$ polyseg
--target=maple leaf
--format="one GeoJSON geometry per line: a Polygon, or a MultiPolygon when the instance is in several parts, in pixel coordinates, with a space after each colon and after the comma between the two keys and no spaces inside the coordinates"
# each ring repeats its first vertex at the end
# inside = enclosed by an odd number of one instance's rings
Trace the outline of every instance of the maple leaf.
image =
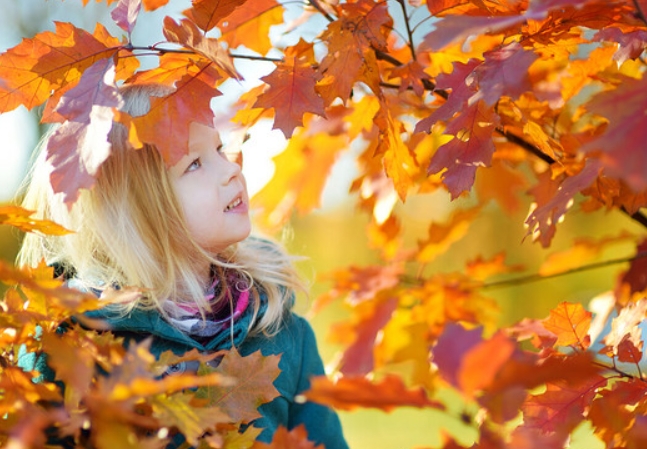
{"type": "Polygon", "coordinates": [[[334,382],[324,376],[319,376],[311,378],[311,388],[303,394],[305,399],[335,408],[339,410],[352,410],[358,407],[376,408],[385,411],[390,411],[397,407],[409,406],[411,407],[444,409],[443,405],[430,399],[422,388],[416,389],[407,389],[400,377],[393,375],[387,375],[380,381],[372,382],[364,377],[343,377],[334,382]]]}
{"type": "Polygon", "coordinates": [[[392,78],[400,78],[399,92],[403,92],[408,89],[411,88],[416,95],[421,96],[423,95],[425,88],[424,82],[430,80],[431,78],[424,70],[423,66],[418,61],[412,61],[400,66],[394,67],[389,70],[389,76],[392,78]]]}
{"type": "Polygon", "coordinates": [[[557,338],[555,345],[562,346],[576,345],[581,349],[586,349],[590,344],[590,337],[588,334],[591,322],[592,314],[584,309],[582,305],[578,303],[572,303],[562,302],[555,308],[551,310],[548,318],[543,321],[544,327],[555,334],[557,338]]]}
{"type": "Polygon", "coordinates": [[[18,206],[6,205],[0,207],[0,224],[13,226],[24,232],[37,232],[48,235],[65,235],[73,232],[68,230],[62,226],[49,220],[43,220],[31,217],[35,213],[18,206]]]}
{"type": "Polygon", "coordinates": [[[193,392],[179,392],[171,395],[158,395],[154,397],[152,402],[153,414],[164,426],[173,426],[177,427],[191,445],[197,445],[199,438],[204,434],[207,429],[214,429],[217,424],[222,423],[230,422],[231,418],[218,408],[214,407],[204,407],[196,406],[193,392]]]}
{"type": "Polygon", "coordinates": [[[586,152],[601,151],[600,157],[606,174],[624,180],[635,192],[641,192],[647,189],[647,160],[640,144],[647,139],[647,116],[645,112],[647,108],[647,80],[641,79],[626,78],[616,89],[600,93],[587,103],[587,109],[591,112],[604,116],[610,121],[604,132],[583,145],[581,150],[586,152]]]}
{"type": "Polygon", "coordinates": [[[284,7],[275,0],[253,0],[253,7],[250,8],[251,0],[246,0],[246,2],[242,3],[233,11],[221,19],[218,24],[221,31],[221,39],[228,43],[229,48],[236,48],[242,45],[252,50],[264,55],[272,48],[269,31],[272,26],[282,23],[283,17],[284,7]]]}
{"type": "Polygon", "coordinates": [[[355,329],[356,338],[354,342],[346,348],[339,363],[339,371],[345,376],[358,376],[365,375],[374,370],[374,347],[379,333],[389,321],[399,302],[394,298],[388,298],[384,300],[375,299],[366,305],[365,309],[370,309],[362,317],[360,322],[356,324],[355,329]]]}
{"type": "Polygon", "coordinates": [[[221,47],[216,39],[204,37],[197,26],[192,22],[188,20],[182,20],[179,24],[169,17],[164,18],[164,36],[171,42],[177,43],[186,47],[194,50],[216,64],[216,66],[223,70],[226,74],[235,79],[242,80],[242,76],[236,71],[232,60],[227,51],[221,47]]]}
{"type": "Polygon", "coordinates": [[[251,449],[325,449],[323,445],[316,445],[307,439],[308,436],[306,426],[302,424],[288,431],[286,427],[280,425],[274,434],[270,443],[256,442],[251,449]]]}
{"type": "Polygon", "coordinates": [[[129,36],[130,36],[136,23],[138,15],[142,5],[141,0],[120,0],[118,4],[111,13],[111,17],[120,28],[127,32],[129,36]]]}
{"type": "MultiPolygon", "coordinates": [[[[647,266],[647,260],[644,258],[636,258],[630,262],[629,269],[622,273],[618,280],[618,284],[615,289],[618,297],[622,298],[626,292],[630,296],[636,293],[641,293],[647,289],[647,279],[645,279],[645,270],[647,266]]],[[[636,246],[636,253],[639,254],[647,251],[647,240],[644,240],[636,246]]]]}
{"type": "Polygon", "coordinates": [[[375,50],[383,50],[386,46],[386,36],[392,25],[392,21],[385,3],[368,0],[361,0],[355,3],[344,3],[338,6],[339,14],[338,20],[330,23],[322,35],[322,40],[328,43],[328,52],[321,62],[320,72],[325,76],[319,86],[319,91],[328,105],[336,98],[340,98],[345,101],[350,95],[354,82],[363,81],[376,93],[380,91],[379,82],[379,71],[375,55],[375,50]]]}
{"type": "Polygon", "coordinates": [[[516,41],[499,49],[484,54],[485,61],[474,70],[478,80],[479,90],[468,101],[473,103],[482,99],[485,103],[491,106],[498,102],[502,96],[507,96],[513,99],[517,98],[527,91],[531,91],[532,87],[528,74],[528,70],[537,57],[532,51],[527,51],[516,41]]]}
{"type": "Polygon", "coordinates": [[[229,0],[225,1],[219,0],[193,0],[191,8],[184,10],[183,14],[187,17],[206,33],[214,28],[220,21],[227,17],[238,7],[244,4],[248,0],[229,0]]]}
{"type": "MultiPolygon", "coordinates": [[[[542,195],[541,197],[537,197],[538,206],[531,212],[526,220],[528,231],[527,235],[534,235],[541,243],[543,247],[548,247],[556,231],[556,225],[572,204],[574,196],[591,185],[599,174],[600,166],[599,161],[588,159],[585,166],[578,174],[568,177],[560,184],[556,184],[555,188],[551,187],[552,193],[542,195]]],[[[551,181],[542,179],[543,185],[549,184],[551,181]]],[[[541,192],[540,189],[535,192],[541,192]]]]}
{"type": "Polygon", "coordinates": [[[217,406],[235,422],[247,423],[261,416],[257,409],[260,405],[271,401],[279,394],[273,383],[280,373],[278,366],[280,355],[264,356],[258,351],[242,358],[236,349],[232,349],[225,355],[216,371],[235,380],[235,384],[229,387],[217,385],[199,388],[196,394],[196,398],[205,400],[208,406],[217,406]]]}
{"type": "Polygon", "coordinates": [[[114,114],[113,109],[119,107],[123,102],[114,83],[115,70],[112,59],[103,59],[98,61],[84,72],[78,84],[63,95],[55,111],[67,119],[52,135],[47,143],[47,158],[52,166],[50,181],[54,192],[64,192],[64,202],[70,205],[77,200],[80,188],[90,189],[94,183],[97,170],[110,154],[111,146],[108,141],[108,134],[112,128],[114,114]]]}
{"type": "Polygon", "coordinates": [[[285,50],[284,62],[278,64],[275,70],[268,75],[260,78],[269,85],[267,90],[259,96],[253,107],[264,108],[273,108],[275,112],[274,129],[279,128],[288,139],[292,136],[294,128],[303,124],[303,114],[308,113],[325,116],[323,99],[315,92],[315,84],[320,78],[320,74],[313,68],[314,54],[312,45],[300,39],[298,44],[285,50]]]}
{"type": "Polygon", "coordinates": [[[473,16],[453,15],[444,17],[435,24],[435,29],[424,36],[421,45],[421,50],[439,51],[453,43],[467,38],[473,35],[493,33],[512,27],[521,23],[526,20],[522,15],[503,16],[495,17],[473,16]]]}
{"type": "Polygon", "coordinates": [[[492,139],[492,135],[498,124],[498,117],[491,108],[487,107],[484,102],[480,101],[461,114],[448,125],[446,133],[455,134],[455,138],[440,147],[434,155],[428,168],[429,174],[442,172],[442,178],[453,199],[457,198],[461,193],[469,191],[474,183],[477,167],[490,167],[495,148],[492,139]]]}
{"type": "Polygon", "coordinates": [[[51,96],[52,92],[78,82],[83,72],[97,61],[114,55],[118,49],[108,47],[91,34],[68,23],[56,22],[56,32],[43,32],[29,39],[25,39],[18,45],[0,54],[0,112],[7,112],[21,105],[29,109],[42,104],[51,96]]]}
{"type": "Polygon", "coordinates": [[[433,357],[433,363],[437,365],[440,373],[449,383],[455,386],[459,384],[458,378],[461,366],[462,355],[478,345],[482,340],[482,328],[476,328],[469,330],[458,324],[452,323],[448,323],[444,329],[432,351],[433,357]]]}
{"type": "Polygon", "coordinates": [[[608,380],[601,376],[595,376],[583,379],[581,383],[574,385],[570,385],[564,382],[548,383],[544,393],[530,397],[522,407],[525,425],[531,428],[537,428],[547,433],[558,431],[562,432],[566,429],[570,430],[584,418],[585,413],[598,390],[606,386],[608,380]]]}
{"type": "Polygon", "coordinates": [[[380,131],[378,139],[378,145],[376,149],[376,154],[382,154],[385,170],[388,176],[393,180],[394,186],[401,200],[404,201],[410,188],[413,186],[413,181],[410,173],[418,166],[415,155],[402,140],[401,135],[402,130],[400,123],[395,120],[389,110],[387,105],[383,104],[373,120],[380,131]]]}
{"type": "MultiPolygon", "coordinates": [[[[271,182],[265,185],[252,199],[252,203],[259,211],[257,218],[259,224],[268,229],[275,229],[284,224],[294,211],[304,214],[319,206],[321,201],[321,196],[328,174],[341,151],[346,148],[347,136],[334,131],[311,133],[317,122],[316,116],[312,121],[307,121],[304,129],[298,130],[288,142],[287,147],[272,160],[277,168],[271,182]],[[309,171],[307,167],[317,167],[317,171],[309,171]]],[[[332,125],[330,121],[321,120],[323,125],[332,125]]]]}
{"type": "Polygon", "coordinates": [[[643,30],[625,32],[621,29],[616,27],[607,27],[597,32],[592,39],[594,41],[606,41],[616,43],[618,47],[613,56],[613,60],[622,65],[626,60],[638,58],[644,50],[647,40],[647,32],[643,30]]]}
{"type": "Polygon", "coordinates": [[[419,250],[416,257],[418,261],[423,263],[430,262],[435,259],[438,255],[445,253],[450,246],[464,237],[467,233],[472,221],[479,213],[479,208],[455,211],[451,216],[447,224],[441,225],[433,222],[428,229],[428,239],[418,242],[419,250]]]}
{"type": "MultiPolygon", "coordinates": [[[[179,68],[179,73],[187,71],[175,85],[175,90],[164,97],[151,97],[150,110],[143,116],[135,117],[130,121],[131,133],[131,142],[135,148],[139,148],[143,142],[155,145],[169,166],[173,165],[187,153],[190,127],[192,123],[213,127],[214,115],[210,105],[211,99],[221,93],[214,87],[220,76],[211,64],[191,63],[185,60],[183,66],[179,68]]],[[[164,75],[159,72],[152,72],[145,75],[145,79],[150,80],[164,75]]],[[[173,62],[180,62],[176,59],[169,59],[173,62]]]]}

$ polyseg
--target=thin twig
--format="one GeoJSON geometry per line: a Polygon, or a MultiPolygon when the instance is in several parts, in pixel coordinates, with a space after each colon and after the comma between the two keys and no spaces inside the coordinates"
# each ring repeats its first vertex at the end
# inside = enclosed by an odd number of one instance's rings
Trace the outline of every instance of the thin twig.
{"type": "Polygon", "coordinates": [[[518,285],[544,280],[550,279],[562,276],[581,272],[605,267],[621,263],[629,262],[647,257],[647,251],[637,253],[635,256],[630,257],[618,258],[585,265],[579,267],[548,275],[534,274],[496,282],[486,283],[479,287],[481,289],[486,289],[518,285]]]}
{"type": "Polygon", "coordinates": [[[308,3],[311,5],[318,11],[330,22],[332,22],[336,20],[335,18],[328,14],[328,12],[320,5],[318,0],[308,0],[308,3]]]}
{"type": "Polygon", "coordinates": [[[413,61],[417,60],[415,48],[413,40],[413,34],[409,22],[409,18],[407,14],[406,5],[404,0],[397,0],[401,7],[403,15],[403,19],[405,23],[408,37],[408,46],[410,50],[413,61]]]}

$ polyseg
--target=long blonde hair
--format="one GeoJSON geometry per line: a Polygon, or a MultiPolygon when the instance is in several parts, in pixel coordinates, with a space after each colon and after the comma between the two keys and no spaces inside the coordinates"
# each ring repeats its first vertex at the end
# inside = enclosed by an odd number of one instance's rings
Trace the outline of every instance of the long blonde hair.
{"type": "MultiPolygon", "coordinates": [[[[210,308],[200,267],[207,262],[214,267],[214,273],[224,281],[224,272],[233,270],[247,281],[256,313],[259,307],[261,293],[267,296],[268,310],[257,320],[252,332],[272,333],[277,330],[285,311],[290,307],[295,290],[303,290],[303,285],[292,263],[292,258],[275,243],[268,240],[250,237],[218,254],[211,254],[198,245],[190,234],[162,156],[151,144],[135,151],[129,143],[126,128],[114,122],[109,138],[112,148],[111,154],[99,169],[95,184],[90,190],[82,190],[70,210],[60,194],[55,194],[49,181],[50,165],[43,150],[47,142],[47,136],[41,143],[39,153],[23,191],[22,207],[36,212],[35,217],[54,221],[73,231],[70,235],[55,237],[30,233],[25,236],[17,261],[19,265],[35,266],[43,260],[75,274],[75,280],[86,288],[102,290],[108,286],[131,286],[139,288],[144,292],[137,300],[123,306],[124,313],[134,308],[156,309],[165,316],[169,313],[163,302],[168,300],[196,304],[203,316],[210,308]]],[[[150,97],[168,95],[170,87],[158,85],[133,85],[121,89],[125,104],[122,110],[132,116],[145,115],[150,107],[150,97]]]]}

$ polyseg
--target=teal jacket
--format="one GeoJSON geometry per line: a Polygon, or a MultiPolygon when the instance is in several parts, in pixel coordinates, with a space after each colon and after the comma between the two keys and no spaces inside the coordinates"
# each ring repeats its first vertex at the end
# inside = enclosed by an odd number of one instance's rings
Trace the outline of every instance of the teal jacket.
{"type": "MultiPolygon", "coordinates": [[[[272,337],[258,336],[243,338],[237,349],[244,356],[260,350],[264,356],[281,355],[279,366],[281,372],[274,384],[281,395],[258,408],[262,417],[253,422],[253,426],[264,429],[257,440],[269,442],[280,425],[291,429],[301,424],[305,425],[309,440],[317,445],[323,444],[326,449],[347,449],[340,422],[335,412],[324,406],[312,402],[300,403],[295,402],[295,396],[309,388],[309,379],[313,376],[324,375],[324,370],[312,329],[306,320],[290,312],[286,317],[280,331],[272,337]]],[[[114,334],[125,336],[127,340],[140,340],[153,335],[151,351],[157,358],[163,352],[169,350],[180,355],[194,348],[205,353],[231,348],[231,335],[229,331],[203,345],[171,325],[156,312],[136,309],[129,315],[124,317],[111,314],[110,307],[87,313],[91,317],[104,319],[111,327],[114,334]]],[[[49,378],[53,373],[45,365],[45,357],[32,354],[22,354],[20,365],[27,369],[36,369],[49,378]]],[[[234,331],[246,333],[246,322],[237,322],[234,331]]]]}

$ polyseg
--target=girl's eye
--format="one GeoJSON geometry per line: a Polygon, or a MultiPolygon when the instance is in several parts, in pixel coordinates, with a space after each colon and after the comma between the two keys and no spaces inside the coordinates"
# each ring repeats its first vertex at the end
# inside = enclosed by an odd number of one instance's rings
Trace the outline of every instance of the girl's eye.
{"type": "Polygon", "coordinates": [[[196,159],[191,162],[191,163],[187,168],[185,172],[190,172],[196,170],[202,166],[202,162],[201,162],[200,158],[196,158],[196,159]]]}

